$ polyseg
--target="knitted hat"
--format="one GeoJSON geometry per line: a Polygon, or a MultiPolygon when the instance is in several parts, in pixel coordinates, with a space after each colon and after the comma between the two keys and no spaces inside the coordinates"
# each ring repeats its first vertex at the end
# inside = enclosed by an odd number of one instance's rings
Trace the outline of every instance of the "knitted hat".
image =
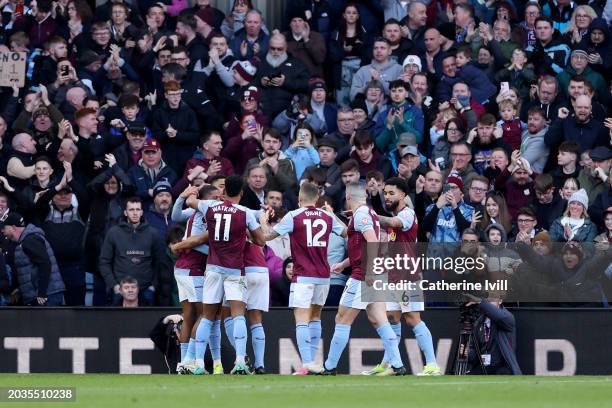
{"type": "Polygon", "coordinates": [[[170,183],[165,180],[160,180],[162,181],[157,182],[154,187],[153,190],[153,197],[154,197],[158,194],[165,192],[167,192],[171,194],[171,187],[170,183]]]}
{"type": "Polygon", "coordinates": [[[570,198],[568,202],[568,204],[573,202],[577,202],[583,205],[584,209],[587,210],[588,208],[588,196],[585,190],[581,188],[581,189],[573,193],[570,198]]]}
{"type": "Polygon", "coordinates": [[[581,49],[576,49],[572,51],[571,55],[572,57],[577,56],[582,56],[586,59],[588,57],[588,53],[585,50],[581,49]]]}
{"type": "Polygon", "coordinates": [[[403,64],[403,68],[404,68],[409,64],[413,64],[418,66],[419,71],[423,70],[422,69],[422,64],[420,58],[416,55],[409,55],[404,59],[403,64]]]}
{"type": "Polygon", "coordinates": [[[261,96],[258,90],[255,86],[250,86],[245,90],[244,91],[242,97],[242,99],[249,98],[253,98],[258,102],[259,102],[261,96]]]}
{"type": "Polygon", "coordinates": [[[457,185],[462,192],[464,189],[464,184],[460,176],[456,173],[451,172],[449,176],[447,177],[446,184],[450,184],[451,183],[457,185]]]}
{"type": "Polygon", "coordinates": [[[286,20],[290,22],[295,18],[300,18],[305,21],[308,21],[304,10],[300,7],[296,7],[288,13],[288,20],[286,20]]]}
{"type": "Polygon", "coordinates": [[[206,8],[198,10],[195,15],[208,25],[213,28],[215,24],[215,16],[214,9],[211,7],[206,7],[206,8]]]}
{"type": "Polygon", "coordinates": [[[362,110],[367,114],[368,114],[368,110],[367,105],[365,99],[361,98],[355,98],[350,104],[350,108],[353,110],[358,109],[362,110]]]}
{"type": "Polygon", "coordinates": [[[327,88],[324,80],[320,78],[313,78],[309,80],[309,91],[311,92],[317,89],[322,89],[326,91],[327,91],[327,88]]]}
{"type": "Polygon", "coordinates": [[[255,65],[249,61],[236,61],[232,68],[246,81],[252,81],[257,73],[257,69],[255,65]]]}

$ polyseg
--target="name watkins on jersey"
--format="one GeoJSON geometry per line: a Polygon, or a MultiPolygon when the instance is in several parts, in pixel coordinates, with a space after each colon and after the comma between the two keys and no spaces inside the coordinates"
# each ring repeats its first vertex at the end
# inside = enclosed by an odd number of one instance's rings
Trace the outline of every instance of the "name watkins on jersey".
{"type": "Polygon", "coordinates": [[[237,213],[238,209],[235,207],[229,207],[225,205],[218,205],[214,207],[210,207],[213,212],[228,212],[237,213]]]}

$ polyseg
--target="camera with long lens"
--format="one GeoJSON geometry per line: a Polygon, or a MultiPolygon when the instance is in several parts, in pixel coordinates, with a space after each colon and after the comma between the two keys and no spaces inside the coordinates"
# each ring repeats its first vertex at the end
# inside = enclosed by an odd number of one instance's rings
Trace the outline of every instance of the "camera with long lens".
{"type": "Polygon", "coordinates": [[[472,333],[474,323],[480,315],[480,309],[478,304],[467,306],[468,303],[474,299],[469,294],[461,294],[458,299],[457,303],[459,307],[459,312],[460,334],[468,334],[472,333]]]}
{"type": "Polygon", "coordinates": [[[468,303],[472,302],[478,298],[477,294],[463,293],[458,296],[456,303],[459,308],[459,340],[454,365],[454,371],[455,375],[466,375],[469,371],[469,353],[472,346],[476,348],[478,356],[480,355],[478,343],[474,333],[474,324],[481,314],[479,304],[473,304],[468,306],[468,303]]]}

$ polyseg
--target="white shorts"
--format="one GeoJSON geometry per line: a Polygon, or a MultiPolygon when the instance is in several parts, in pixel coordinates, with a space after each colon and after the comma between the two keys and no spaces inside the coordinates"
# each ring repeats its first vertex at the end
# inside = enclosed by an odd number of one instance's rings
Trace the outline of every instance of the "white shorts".
{"type": "Polygon", "coordinates": [[[349,278],[347,282],[343,292],[340,300],[339,305],[352,308],[361,310],[365,310],[369,304],[374,302],[366,302],[362,301],[362,285],[365,285],[365,282],[349,278]]]}
{"type": "Polygon", "coordinates": [[[296,283],[298,282],[290,284],[289,308],[301,308],[308,309],[312,305],[324,305],[328,295],[330,284],[301,283],[296,283]]]}
{"type": "Polygon", "coordinates": [[[192,276],[180,274],[176,274],[177,270],[175,268],[175,279],[177,283],[179,301],[181,302],[186,300],[193,303],[196,302],[202,302],[203,285],[204,281],[204,276],[192,276]]]}
{"type": "Polygon", "coordinates": [[[386,311],[401,311],[401,313],[414,312],[421,312],[425,310],[425,304],[422,290],[418,289],[417,290],[395,291],[391,291],[388,295],[392,300],[386,302],[386,311]]]}
{"type": "Polygon", "coordinates": [[[222,303],[224,296],[229,301],[240,301],[246,303],[247,294],[246,281],[246,277],[239,275],[235,275],[225,274],[209,270],[206,270],[203,288],[202,303],[207,304],[217,304],[222,303]]]}
{"type": "Polygon", "coordinates": [[[247,310],[259,310],[267,312],[269,309],[270,292],[269,275],[268,273],[263,273],[253,272],[251,273],[246,273],[247,291],[247,310]]]}

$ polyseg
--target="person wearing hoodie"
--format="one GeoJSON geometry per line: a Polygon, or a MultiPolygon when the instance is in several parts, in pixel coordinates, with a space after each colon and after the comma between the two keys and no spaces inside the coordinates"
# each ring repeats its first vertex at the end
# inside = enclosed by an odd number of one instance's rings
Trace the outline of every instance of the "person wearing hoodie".
{"type": "Polygon", "coordinates": [[[553,28],[553,22],[547,17],[538,17],[535,22],[536,42],[535,46],[528,46],[526,49],[530,60],[536,69],[537,76],[548,75],[555,75],[561,73],[567,65],[570,54],[570,49],[568,45],[563,42],[561,34],[553,28]]]}
{"type": "Polygon", "coordinates": [[[583,38],[579,45],[580,48],[587,50],[589,66],[596,71],[608,78],[612,64],[612,46],[610,30],[606,22],[603,18],[596,18],[591,22],[588,33],[583,38]]]}
{"type": "Polygon", "coordinates": [[[370,64],[362,66],[353,77],[350,92],[350,100],[352,101],[358,93],[363,93],[367,85],[372,79],[381,81],[387,95],[389,91],[390,82],[400,77],[403,72],[402,66],[390,58],[392,52],[390,44],[386,39],[379,37],[373,42],[373,58],[370,64]]]}
{"type": "Polygon", "coordinates": [[[92,306],[104,306],[106,302],[106,289],[104,280],[100,274],[99,265],[99,256],[102,243],[108,229],[119,223],[123,212],[123,203],[126,198],[133,196],[136,190],[131,180],[124,170],[117,162],[114,156],[109,154],[107,158],[109,166],[93,179],[87,187],[91,199],[90,204],[90,216],[88,222],[88,227],[85,239],[85,269],[94,275],[94,289],[92,306]]]}
{"type": "Polygon", "coordinates": [[[555,242],[566,242],[572,240],[582,242],[593,242],[597,234],[597,226],[589,219],[588,210],[588,196],[583,188],[572,194],[568,201],[568,205],[562,216],[553,221],[550,230],[551,239],[555,242]]]}
{"type": "Polygon", "coordinates": [[[501,223],[492,223],[484,231],[483,235],[487,244],[485,246],[486,264],[489,280],[493,280],[504,279],[511,275],[521,262],[518,254],[507,246],[507,236],[506,231],[501,223]]]}
{"type": "Polygon", "coordinates": [[[142,199],[136,197],[127,199],[123,213],[125,217],[119,224],[109,229],[101,248],[99,265],[101,273],[106,283],[107,291],[112,294],[113,305],[118,305],[122,298],[119,291],[121,280],[128,275],[137,279],[140,291],[140,304],[151,305],[154,294],[158,268],[161,261],[161,257],[164,252],[161,239],[158,232],[143,219],[142,199]]]}
{"type": "Polygon", "coordinates": [[[527,129],[522,133],[521,138],[520,152],[522,157],[529,162],[534,173],[542,173],[547,162],[549,154],[549,148],[546,146],[544,136],[548,131],[548,126],[542,110],[537,107],[529,109],[528,116],[527,129]]]}

